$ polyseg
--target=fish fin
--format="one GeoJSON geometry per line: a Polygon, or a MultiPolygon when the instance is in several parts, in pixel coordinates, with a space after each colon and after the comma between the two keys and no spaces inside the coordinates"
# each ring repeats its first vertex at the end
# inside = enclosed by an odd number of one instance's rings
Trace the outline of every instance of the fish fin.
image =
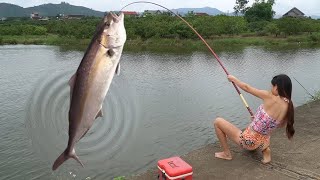
{"type": "Polygon", "coordinates": [[[119,65],[117,65],[115,73],[118,75],[120,75],[120,63],[117,64],[119,65]]]}
{"type": "Polygon", "coordinates": [[[75,159],[84,169],[84,166],[80,159],[79,158],[76,154],[74,148],[71,154],[71,158],[75,159]]]}
{"type": "Polygon", "coordinates": [[[67,148],[55,161],[52,167],[53,172],[54,171],[61,165],[70,158],[76,159],[75,160],[79,163],[80,163],[83,168],[84,166],[82,162],[81,162],[79,158],[76,154],[74,148],[69,155],[67,152],[67,148]]]}
{"type": "Polygon", "coordinates": [[[70,158],[65,155],[66,149],[55,161],[52,167],[53,172],[54,171],[64,162],[70,158]]]}
{"type": "Polygon", "coordinates": [[[102,109],[100,109],[95,118],[96,119],[99,117],[103,117],[103,114],[102,109]]]}
{"type": "Polygon", "coordinates": [[[68,83],[70,87],[70,102],[71,104],[72,95],[75,82],[76,78],[76,74],[73,74],[69,81],[68,82],[68,83]]]}
{"type": "Polygon", "coordinates": [[[74,84],[76,78],[76,74],[73,74],[69,80],[68,83],[71,88],[72,86],[73,88],[74,84]]]}
{"type": "Polygon", "coordinates": [[[89,130],[88,128],[79,139],[77,142],[85,136],[89,130]]]}

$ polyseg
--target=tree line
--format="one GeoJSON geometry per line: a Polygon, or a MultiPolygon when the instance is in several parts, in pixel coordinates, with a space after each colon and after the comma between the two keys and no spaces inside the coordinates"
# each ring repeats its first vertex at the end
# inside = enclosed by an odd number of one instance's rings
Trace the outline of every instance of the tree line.
{"type": "MultiPolygon", "coordinates": [[[[263,20],[248,22],[244,16],[231,16],[219,15],[217,16],[202,16],[186,17],[185,19],[195,27],[200,34],[207,38],[223,35],[236,35],[248,33],[256,33],[256,35],[267,35],[269,34],[277,36],[281,34],[286,35],[294,35],[304,33],[320,32],[320,20],[309,19],[307,18],[302,19],[298,18],[288,18],[274,19],[270,21],[263,20]]],[[[100,20],[96,18],[90,18],[92,19],[80,20],[60,21],[56,20],[40,23],[31,21],[9,22],[4,22],[0,23],[0,35],[40,35],[55,34],[61,36],[81,38],[91,38],[95,31],[96,27],[100,20]]],[[[178,38],[182,39],[189,38],[196,38],[195,34],[182,22],[175,17],[158,15],[157,16],[141,17],[142,18],[128,17],[125,19],[125,23],[128,39],[133,39],[140,38],[144,39],[155,38],[178,38]]]]}
{"type": "MultiPolygon", "coordinates": [[[[236,0],[235,12],[239,14],[235,16],[217,15],[219,16],[197,16],[191,12],[186,15],[185,19],[196,28],[199,33],[205,38],[210,38],[225,35],[231,36],[235,35],[262,36],[268,35],[279,36],[295,35],[299,34],[320,32],[320,20],[308,18],[291,18],[289,17],[277,19],[273,19],[274,13],[272,9],[275,0],[255,0],[255,3],[250,7],[245,7],[249,0],[236,0]]],[[[94,17],[88,17],[80,20],[61,20],[39,21],[26,20],[20,21],[12,21],[0,22],[0,35],[44,35],[53,34],[65,37],[74,37],[80,39],[87,39],[92,37],[95,31],[97,25],[102,19],[94,17]]],[[[139,38],[144,40],[152,38],[169,38],[190,39],[197,38],[190,28],[179,19],[167,13],[157,15],[149,15],[145,17],[125,17],[125,25],[128,39],[137,39],[139,38]]]]}

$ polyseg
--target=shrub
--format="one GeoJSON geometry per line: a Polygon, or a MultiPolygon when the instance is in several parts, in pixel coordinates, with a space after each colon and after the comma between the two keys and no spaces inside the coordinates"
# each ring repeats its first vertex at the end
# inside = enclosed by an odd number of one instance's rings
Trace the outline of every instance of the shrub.
{"type": "Polygon", "coordinates": [[[318,43],[316,42],[320,42],[320,34],[313,34],[309,36],[309,39],[313,42],[318,43]]]}

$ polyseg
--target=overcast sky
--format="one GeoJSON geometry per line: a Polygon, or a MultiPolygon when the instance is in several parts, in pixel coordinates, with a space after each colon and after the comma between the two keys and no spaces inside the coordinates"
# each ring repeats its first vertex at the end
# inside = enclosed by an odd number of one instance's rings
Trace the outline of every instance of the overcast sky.
{"type": "MultiPolygon", "coordinates": [[[[227,12],[232,12],[236,0],[148,0],[162,5],[171,9],[177,8],[196,7],[207,7],[205,6],[216,8],[222,11],[227,12]]],[[[320,0],[276,0],[276,5],[275,3],[274,9],[278,15],[282,15],[295,6],[307,15],[320,15],[320,0]]],[[[119,10],[125,5],[131,2],[133,2],[136,0],[65,0],[63,1],[75,5],[83,6],[101,11],[119,10]]],[[[54,3],[56,4],[61,2],[61,0],[0,0],[0,2],[12,3],[24,7],[29,7],[38,5],[46,3],[54,3]]],[[[146,9],[162,9],[152,5],[136,4],[128,7],[124,10],[142,11],[146,9]]],[[[250,4],[255,0],[249,0],[250,4]]]]}

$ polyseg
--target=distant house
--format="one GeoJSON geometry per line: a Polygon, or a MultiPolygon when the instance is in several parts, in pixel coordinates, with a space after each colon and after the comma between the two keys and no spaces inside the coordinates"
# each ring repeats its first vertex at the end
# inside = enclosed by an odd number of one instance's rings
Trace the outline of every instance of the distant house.
{"type": "Polygon", "coordinates": [[[172,12],[168,11],[162,11],[162,13],[160,14],[170,16],[174,16],[174,14],[172,12]]]}
{"type": "Polygon", "coordinates": [[[145,10],[143,13],[144,16],[149,15],[158,15],[163,13],[159,10],[145,10]]]}
{"type": "Polygon", "coordinates": [[[65,15],[63,14],[57,14],[56,17],[57,19],[61,19],[64,18],[65,15]]]}
{"type": "Polygon", "coordinates": [[[4,17],[3,16],[0,20],[2,21],[6,21],[8,19],[4,17]]]}
{"type": "Polygon", "coordinates": [[[134,11],[123,11],[123,14],[126,16],[136,17],[140,15],[136,12],[134,11]]]}
{"type": "Polygon", "coordinates": [[[30,18],[34,20],[48,21],[50,19],[47,17],[43,17],[38,14],[40,13],[34,12],[32,14],[31,12],[30,18]]]}
{"type": "Polygon", "coordinates": [[[197,12],[193,14],[195,14],[195,16],[210,16],[206,13],[197,12]]]}
{"type": "Polygon", "coordinates": [[[42,18],[38,15],[40,14],[36,12],[32,12],[30,16],[31,19],[36,20],[38,20],[42,18]]]}
{"type": "Polygon", "coordinates": [[[67,15],[62,17],[65,19],[71,19],[69,20],[75,19],[79,20],[85,17],[85,15],[67,15]]]}
{"type": "Polygon", "coordinates": [[[49,18],[47,17],[45,17],[38,20],[42,21],[49,21],[49,18]]]}
{"type": "Polygon", "coordinates": [[[285,17],[292,17],[299,18],[306,17],[304,16],[305,14],[295,7],[293,8],[282,16],[285,17]]]}

